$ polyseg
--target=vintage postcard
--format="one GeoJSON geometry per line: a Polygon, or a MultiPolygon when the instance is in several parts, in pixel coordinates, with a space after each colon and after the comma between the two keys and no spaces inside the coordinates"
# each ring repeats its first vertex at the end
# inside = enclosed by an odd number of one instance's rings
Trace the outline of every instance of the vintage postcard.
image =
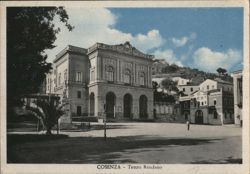
{"type": "Polygon", "coordinates": [[[100,173],[104,174],[127,173],[187,173],[206,174],[210,173],[249,174],[249,29],[249,4],[248,0],[232,1],[71,1],[7,1],[1,2],[1,78],[1,174],[71,174],[100,173]]]}

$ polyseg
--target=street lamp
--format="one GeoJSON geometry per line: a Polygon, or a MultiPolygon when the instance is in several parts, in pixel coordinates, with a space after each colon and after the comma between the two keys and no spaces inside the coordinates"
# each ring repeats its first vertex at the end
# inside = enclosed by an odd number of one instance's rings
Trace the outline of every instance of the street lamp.
{"type": "Polygon", "coordinates": [[[104,140],[106,141],[107,138],[106,133],[106,119],[107,118],[106,114],[107,116],[106,111],[106,105],[104,102],[104,140]]]}

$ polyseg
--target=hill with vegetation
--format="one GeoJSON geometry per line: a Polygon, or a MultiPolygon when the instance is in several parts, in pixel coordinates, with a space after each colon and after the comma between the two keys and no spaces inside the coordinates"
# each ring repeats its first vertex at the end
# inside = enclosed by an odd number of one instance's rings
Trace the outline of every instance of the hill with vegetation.
{"type": "Polygon", "coordinates": [[[227,73],[227,70],[219,67],[217,70],[217,73],[213,73],[205,72],[201,70],[195,68],[185,67],[181,67],[177,65],[173,64],[171,65],[167,65],[161,69],[161,72],[153,75],[153,78],[164,78],[181,77],[187,79],[192,79],[192,84],[197,85],[207,79],[214,79],[219,78],[223,80],[232,82],[233,80],[231,76],[227,73]]]}

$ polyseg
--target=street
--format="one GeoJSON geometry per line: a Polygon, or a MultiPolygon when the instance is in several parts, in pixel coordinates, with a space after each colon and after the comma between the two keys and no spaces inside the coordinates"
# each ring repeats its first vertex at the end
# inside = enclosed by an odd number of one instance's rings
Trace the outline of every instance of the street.
{"type": "MultiPolygon", "coordinates": [[[[186,124],[164,123],[107,123],[107,139],[105,142],[103,137],[104,133],[103,129],[96,123],[91,123],[91,130],[65,131],[61,131],[61,134],[68,135],[62,138],[39,141],[28,141],[21,143],[8,144],[8,162],[13,163],[84,163],[88,164],[109,163],[143,163],[166,164],[204,164],[237,163],[241,163],[242,153],[242,147],[241,128],[231,125],[220,126],[202,125],[191,125],[188,132],[186,124]]],[[[28,136],[42,136],[34,134],[12,132],[8,137],[20,139],[23,135],[28,136]]],[[[33,138],[26,138],[30,140],[33,138]]]]}

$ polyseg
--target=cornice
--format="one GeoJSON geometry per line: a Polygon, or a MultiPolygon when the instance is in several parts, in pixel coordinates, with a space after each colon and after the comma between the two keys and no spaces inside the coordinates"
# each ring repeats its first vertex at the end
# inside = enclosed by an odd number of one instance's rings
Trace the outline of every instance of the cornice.
{"type": "Polygon", "coordinates": [[[128,42],[123,43],[125,44],[113,45],[109,45],[101,43],[97,43],[92,46],[89,49],[88,47],[87,53],[88,55],[99,49],[103,50],[112,51],[119,53],[125,54],[127,55],[139,57],[154,61],[153,60],[154,56],[153,55],[145,54],[140,51],[134,47],[128,42]]]}

